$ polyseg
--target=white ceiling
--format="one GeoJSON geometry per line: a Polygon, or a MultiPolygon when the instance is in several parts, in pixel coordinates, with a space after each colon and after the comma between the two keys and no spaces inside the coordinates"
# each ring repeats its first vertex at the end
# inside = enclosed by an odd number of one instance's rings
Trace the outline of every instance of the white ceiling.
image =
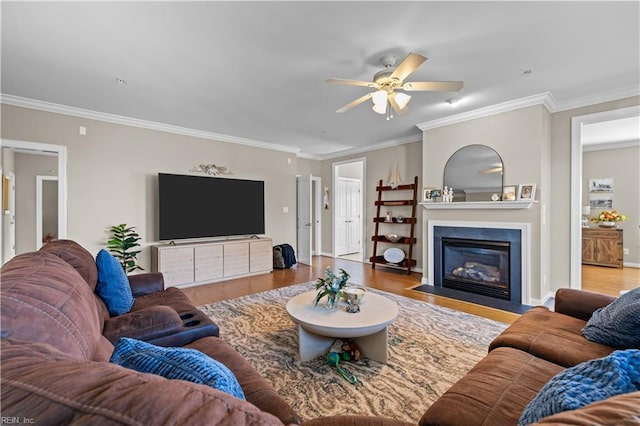
{"type": "Polygon", "coordinates": [[[273,144],[316,159],[373,146],[420,139],[421,132],[415,125],[517,99],[549,92],[560,104],[603,93],[627,93],[640,88],[640,2],[376,2],[64,2],[2,2],[2,100],[24,98],[225,136],[241,142],[273,144]],[[380,69],[379,60],[384,54],[395,54],[400,61],[410,51],[430,57],[407,81],[464,80],[464,89],[454,95],[463,99],[453,108],[445,102],[452,93],[413,92],[408,113],[389,121],[372,111],[369,101],[341,115],[334,110],[367,93],[366,87],[331,85],[324,82],[329,77],[368,80],[380,69]],[[121,77],[127,84],[116,83],[121,77]]]}

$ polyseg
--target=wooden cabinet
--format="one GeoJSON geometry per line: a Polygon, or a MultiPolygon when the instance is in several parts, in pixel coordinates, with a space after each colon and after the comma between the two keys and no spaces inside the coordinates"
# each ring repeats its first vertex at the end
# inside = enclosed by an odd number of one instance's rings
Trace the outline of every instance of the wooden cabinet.
{"type": "Polygon", "coordinates": [[[272,250],[272,240],[268,238],[247,239],[212,242],[171,245],[167,244],[152,246],[152,271],[163,273],[166,286],[184,287],[194,285],[216,282],[222,280],[271,272],[273,263],[272,250]]]}
{"type": "Polygon", "coordinates": [[[418,177],[416,176],[413,184],[406,184],[395,187],[384,186],[381,179],[376,189],[378,193],[378,198],[376,202],[376,215],[373,219],[375,226],[374,235],[370,238],[373,242],[373,255],[369,258],[373,268],[378,264],[406,269],[408,275],[417,263],[413,256],[413,247],[417,241],[414,234],[417,221],[416,217],[417,195],[418,177]],[[403,246],[408,250],[404,259],[398,263],[386,262],[384,255],[379,255],[379,242],[387,246],[398,245],[403,246]],[[390,218],[381,212],[382,207],[395,209],[390,218]],[[392,241],[386,237],[390,234],[402,236],[398,241],[392,241]]]}
{"type": "Polygon", "coordinates": [[[582,228],[582,263],[584,264],[622,268],[623,266],[623,231],[619,229],[593,228],[582,228]]]}

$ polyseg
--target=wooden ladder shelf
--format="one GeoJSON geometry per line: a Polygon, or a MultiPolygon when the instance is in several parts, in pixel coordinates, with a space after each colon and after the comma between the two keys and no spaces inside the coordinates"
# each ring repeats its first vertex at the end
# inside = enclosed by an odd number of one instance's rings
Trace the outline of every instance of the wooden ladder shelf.
{"type": "Polygon", "coordinates": [[[388,186],[384,186],[381,179],[376,189],[378,193],[378,198],[375,203],[376,209],[376,215],[374,218],[375,228],[374,235],[370,238],[373,242],[373,252],[370,258],[371,266],[375,269],[376,264],[397,268],[406,269],[407,274],[411,274],[411,269],[416,266],[417,262],[413,257],[413,248],[417,241],[414,234],[417,221],[416,217],[418,182],[418,177],[415,175],[413,184],[401,184],[396,187],[388,186]],[[396,245],[407,246],[407,252],[403,260],[396,263],[387,261],[383,255],[378,255],[379,243],[387,245],[396,245]],[[381,209],[383,206],[390,207],[401,207],[402,210],[408,211],[408,207],[411,207],[411,216],[401,215],[397,212],[389,218],[385,215],[381,215],[381,209]],[[385,236],[394,233],[400,236],[399,232],[392,232],[393,228],[406,230],[406,227],[400,227],[397,225],[409,225],[409,236],[402,236],[398,241],[391,241],[385,236]],[[383,193],[392,195],[393,191],[412,191],[412,198],[395,199],[383,199],[383,193]],[[380,234],[383,230],[388,231],[380,234]]]}

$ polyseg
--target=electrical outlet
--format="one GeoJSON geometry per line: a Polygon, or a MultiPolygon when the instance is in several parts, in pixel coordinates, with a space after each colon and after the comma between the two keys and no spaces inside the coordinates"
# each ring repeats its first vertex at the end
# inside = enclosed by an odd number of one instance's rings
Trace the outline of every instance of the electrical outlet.
{"type": "Polygon", "coordinates": [[[623,255],[628,255],[629,253],[629,249],[627,248],[623,248],[623,255]]]}

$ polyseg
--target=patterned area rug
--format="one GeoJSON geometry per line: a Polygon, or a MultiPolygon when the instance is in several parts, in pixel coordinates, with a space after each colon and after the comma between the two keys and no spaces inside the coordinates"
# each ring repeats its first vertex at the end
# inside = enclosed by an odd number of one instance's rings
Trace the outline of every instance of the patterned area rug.
{"type": "Polygon", "coordinates": [[[386,365],[366,359],[342,364],[358,377],[358,383],[352,386],[321,358],[301,363],[298,357],[297,327],[290,319],[285,309],[286,303],[292,296],[315,289],[310,282],[211,304],[200,307],[220,328],[220,335],[248,360],[298,412],[305,420],[328,415],[364,415],[383,416],[416,423],[431,404],[485,355],[489,344],[507,325],[502,323],[380,291],[367,289],[397,301],[399,306],[398,318],[389,327],[389,361],[386,365]]]}

